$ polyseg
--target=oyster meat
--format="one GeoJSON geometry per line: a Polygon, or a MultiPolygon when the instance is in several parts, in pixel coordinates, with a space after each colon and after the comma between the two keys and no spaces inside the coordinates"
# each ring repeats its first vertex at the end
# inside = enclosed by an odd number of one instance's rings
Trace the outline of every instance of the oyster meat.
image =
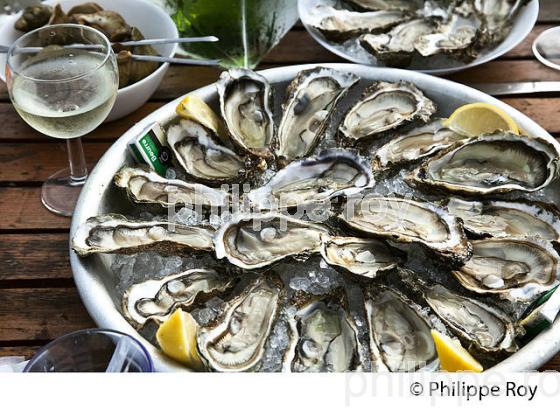
{"type": "Polygon", "coordinates": [[[72,240],[72,249],[81,256],[85,256],[96,253],[117,253],[130,254],[148,250],[153,250],[163,253],[172,253],[186,249],[193,250],[209,251],[213,249],[213,243],[214,229],[209,227],[195,226],[189,226],[161,221],[137,221],[128,219],[121,215],[115,214],[106,214],[89,218],[86,222],[79,226],[72,240]]]}
{"type": "Polygon", "coordinates": [[[170,127],[167,132],[167,141],[178,163],[186,173],[195,179],[214,184],[236,180],[245,172],[245,161],[233,151],[214,142],[215,134],[197,122],[190,120],[181,120],[179,124],[170,127]]]}
{"type": "Polygon", "coordinates": [[[560,218],[558,210],[547,204],[540,204],[528,202],[482,201],[467,201],[452,197],[447,203],[446,207],[451,214],[463,220],[465,230],[477,236],[482,237],[536,238],[548,241],[560,241],[560,218]]]}
{"type": "Polygon", "coordinates": [[[336,196],[343,195],[352,195],[373,186],[374,182],[371,168],[356,157],[344,151],[331,151],[314,158],[305,159],[292,163],[275,174],[267,184],[258,189],[252,191],[247,194],[248,199],[257,209],[264,210],[282,209],[316,203],[322,203],[336,196]]]}
{"type": "Polygon", "coordinates": [[[415,50],[415,42],[422,36],[434,32],[436,28],[436,24],[433,19],[427,18],[418,18],[407,22],[399,24],[386,33],[378,34],[365,34],[360,37],[360,43],[363,48],[388,65],[396,67],[405,67],[409,65],[415,50]]]}
{"type": "Polygon", "coordinates": [[[277,316],[284,289],[280,279],[274,276],[264,275],[254,280],[241,294],[228,301],[222,314],[214,323],[199,329],[197,340],[198,348],[201,358],[209,370],[222,372],[236,372],[253,370],[260,364],[264,351],[264,347],[277,316]]]}
{"type": "Polygon", "coordinates": [[[466,139],[466,137],[451,130],[442,125],[442,120],[438,119],[424,126],[414,129],[410,132],[402,136],[391,140],[376,151],[372,164],[374,170],[380,170],[414,162],[433,155],[441,150],[449,147],[455,143],[466,139]]]}
{"type": "Polygon", "coordinates": [[[278,130],[278,145],[276,154],[280,161],[284,163],[303,157],[311,152],[323,136],[331,116],[335,109],[338,102],[359,79],[353,74],[340,72],[331,68],[320,67],[300,72],[287,88],[287,96],[283,106],[283,115],[278,130]]]}
{"type": "Polygon", "coordinates": [[[492,238],[472,241],[473,255],[462,267],[453,272],[455,276],[464,287],[478,293],[492,293],[509,300],[526,300],[545,291],[558,283],[557,280],[560,273],[559,257],[550,244],[533,240],[525,239],[492,238]]]}
{"type": "Polygon", "coordinates": [[[415,49],[424,57],[430,56],[441,53],[453,54],[457,57],[461,56],[471,59],[476,56],[472,48],[480,35],[481,22],[473,7],[467,1],[460,6],[454,9],[448,20],[439,24],[438,28],[435,32],[423,35],[416,40],[415,45],[415,49]]]}
{"type": "Polygon", "coordinates": [[[234,144],[245,152],[261,157],[268,157],[272,155],[271,148],[274,138],[274,124],[272,110],[272,89],[267,79],[251,70],[238,68],[224,71],[217,83],[217,88],[220,100],[220,109],[234,144]]]}
{"type": "Polygon", "coordinates": [[[471,249],[463,230],[461,221],[449,214],[444,210],[431,203],[396,197],[380,197],[369,195],[360,200],[348,202],[344,210],[339,216],[343,223],[363,234],[384,238],[395,242],[408,243],[418,243],[444,257],[457,262],[462,263],[470,257],[471,249]]]}
{"type": "Polygon", "coordinates": [[[555,145],[541,138],[517,135],[510,132],[498,131],[496,133],[480,136],[463,143],[458,143],[443,151],[427,161],[407,176],[406,182],[413,186],[432,190],[436,188],[450,192],[468,195],[485,195],[503,193],[514,191],[535,192],[545,187],[557,178],[560,154],[555,145]]]}
{"type": "Polygon", "coordinates": [[[435,285],[425,290],[425,299],[437,316],[458,336],[469,344],[469,350],[473,349],[476,351],[489,353],[498,352],[514,352],[518,350],[515,340],[516,330],[512,321],[506,314],[494,307],[473,299],[462,296],[452,292],[440,285],[435,285]]]}
{"type": "Polygon", "coordinates": [[[125,166],[114,176],[114,181],[117,186],[125,189],[132,201],[138,203],[157,204],[167,207],[181,205],[188,205],[210,207],[226,207],[230,202],[230,195],[226,192],[218,189],[214,189],[201,184],[192,183],[188,183],[178,179],[171,180],[162,177],[154,171],[143,168],[138,168],[125,166]]]}
{"type": "Polygon", "coordinates": [[[366,316],[368,322],[370,342],[370,349],[373,363],[377,364],[378,370],[385,368],[392,372],[408,372],[422,370],[436,370],[439,366],[439,361],[428,320],[421,312],[421,308],[401,294],[386,287],[370,288],[366,292],[365,302],[366,316]]]}
{"type": "Polygon", "coordinates": [[[220,228],[215,237],[215,250],[217,259],[227,258],[230,263],[244,269],[254,269],[264,267],[287,257],[302,257],[320,251],[321,243],[321,235],[330,233],[325,227],[277,213],[255,214],[238,214],[220,228]]]}
{"type": "Polygon", "coordinates": [[[358,140],[368,137],[375,136],[416,120],[427,122],[436,110],[435,104],[429,99],[413,84],[402,81],[394,83],[380,81],[374,83],[366,89],[360,100],[348,111],[341,125],[340,130],[345,137],[351,140],[358,140]]]}
{"type": "Polygon", "coordinates": [[[142,327],[148,321],[163,322],[178,308],[185,309],[191,307],[195,302],[200,303],[216,294],[224,292],[233,287],[238,280],[234,277],[223,275],[212,269],[192,269],[186,271],[166,276],[160,279],[150,280],[135,284],[126,291],[123,297],[122,306],[125,317],[138,327],[142,327]]]}
{"type": "Polygon", "coordinates": [[[319,300],[312,298],[300,304],[299,308],[289,320],[291,338],[284,362],[284,371],[293,372],[343,372],[357,370],[361,368],[358,350],[359,345],[357,328],[353,320],[347,312],[344,298],[340,295],[332,295],[319,300]]]}
{"type": "Polygon", "coordinates": [[[318,6],[313,11],[312,18],[310,24],[327,38],[333,41],[343,41],[361,34],[368,33],[376,33],[383,32],[398,24],[406,21],[411,18],[411,14],[398,10],[386,10],[363,12],[358,12],[341,9],[336,9],[329,6],[318,6]]]}
{"type": "Polygon", "coordinates": [[[385,272],[395,269],[398,265],[400,258],[382,241],[375,239],[367,239],[351,237],[334,237],[324,236],[321,249],[321,253],[323,258],[329,265],[341,267],[345,270],[362,278],[372,279],[376,277],[379,272],[385,272]]]}

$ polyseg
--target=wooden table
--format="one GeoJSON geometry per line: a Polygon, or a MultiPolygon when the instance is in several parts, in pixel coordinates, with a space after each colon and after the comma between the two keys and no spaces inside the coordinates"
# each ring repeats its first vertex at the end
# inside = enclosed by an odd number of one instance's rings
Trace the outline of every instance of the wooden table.
{"type": "MultiPolygon", "coordinates": [[[[39,134],[24,123],[12,107],[4,84],[0,84],[0,211],[0,355],[32,355],[37,348],[60,335],[76,330],[95,326],[82,304],[72,278],[68,255],[68,232],[70,219],[56,216],[45,209],[40,202],[40,186],[47,177],[67,165],[64,144],[39,134]]],[[[560,73],[542,65],[532,56],[531,45],[535,37],[544,30],[560,23],[560,2],[556,0],[541,0],[541,11],[539,21],[531,34],[522,44],[500,59],[470,70],[448,77],[455,81],[466,83],[510,81],[523,81],[560,80],[560,73]]],[[[173,66],[152,99],[139,110],[127,118],[102,126],[84,139],[84,149],[90,169],[113,142],[136,122],[167,102],[194,89],[212,83],[217,79],[219,71],[211,68],[185,67],[173,66]]],[[[299,23],[264,60],[260,68],[315,62],[341,62],[342,60],[316,44],[299,23]]],[[[535,120],[556,137],[560,137],[560,95],[539,95],[503,99],[509,104],[535,120]]],[[[543,368],[560,370],[560,353],[543,368]]]]}

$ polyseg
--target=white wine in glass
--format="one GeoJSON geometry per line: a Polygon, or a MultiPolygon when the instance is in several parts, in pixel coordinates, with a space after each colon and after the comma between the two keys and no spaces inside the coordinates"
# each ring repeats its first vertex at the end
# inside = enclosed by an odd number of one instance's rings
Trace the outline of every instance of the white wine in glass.
{"type": "Polygon", "coordinates": [[[115,56],[108,39],[97,30],[83,26],[67,24],[44,27],[26,34],[15,42],[10,48],[6,67],[8,88],[13,105],[22,118],[31,126],[40,132],[48,136],[67,140],[69,159],[69,168],[56,173],[45,182],[42,189],[42,202],[50,211],[63,215],[72,215],[80,190],[87,177],[87,170],[80,138],[97,128],[108,115],[114,103],[118,88],[118,70],[115,56]]]}

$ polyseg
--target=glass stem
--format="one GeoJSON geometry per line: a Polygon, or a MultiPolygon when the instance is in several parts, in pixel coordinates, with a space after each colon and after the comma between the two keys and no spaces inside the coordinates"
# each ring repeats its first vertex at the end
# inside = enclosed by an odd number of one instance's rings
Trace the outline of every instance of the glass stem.
{"type": "Polygon", "coordinates": [[[82,147],[81,138],[72,138],[67,140],[67,147],[69,160],[70,176],[70,185],[83,185],[87,178],[87,168],[83,149],[82,147]]]}

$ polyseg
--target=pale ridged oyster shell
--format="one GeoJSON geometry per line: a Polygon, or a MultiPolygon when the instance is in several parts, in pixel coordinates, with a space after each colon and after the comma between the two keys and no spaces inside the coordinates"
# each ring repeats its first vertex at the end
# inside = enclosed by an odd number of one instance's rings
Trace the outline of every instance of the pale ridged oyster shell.
{"type": "Polygon", "coordinates": [[[310,20],[310,24],[324,35],[328,39],[335,41],[342,41],[366,33],[373,33],[384,32],[394,26],[410,19],[411,17],[410,13],[398,10],[386,10],[363,12],[358,12],[341,9],[336,9],[329,6],[318,6],[312,12],[310,20]]]}
{"type": "Polygon", "coordinates": [[[220,317],[208,326],[204,326],[199,329],[197,337],[198,350],[202,360],[209,370],[221,372],[237,372],[254,370],[261,362],[264,352],[264,347],[277,316],[284,292],[283,286],[279,278],[269,275],[263,275],[252,281],[240,294],[227,302],[220,317]]]}
{"type": "Polygon", "coordinates": [[[293,162],[276,173],[265,185],[248,193],[247,197],[253,206],[260,210],[267,210],[284,209],[297,206],[304,206],[310,204],[320,204],[334,197],[341,195],[349,196],[358,193],[367,188],[371,188],[374,184],[371,168],[356,156],[344,151],[329,151],[318,156],[293,162]]]}
{"type": "Polygon", "coordinates": [[[419,0],[345,0],[345,2],[359,9],[364,10],[376,11],[377,10],[393,10],[414,11],[420,8],[423,2],[419,0]]]}
{"type": "Polygon", "coordinates": [[[372,279],[376,277],[378,273],[394,270],[398,265],[401,259],[383,242],[376,239],[369,239],[350,237],[334,237],[324,236],[321,249],[321,254],[324,260],[330,265],[340,267],[349,272],[361,278],[372,279]]]}
{"type": "Polygon", "coordinates": [[[158,204],[165,207],[188,205],[207,207],[226,207],[230,202],[230,196],[227,192],[208,187],[202,184],[190,183],[177,179],[167,179],[160,176],[155,171],[142,168],[131,167],[125,166],[118,171],[114,178],[115,185],[122,188],[126,189],[128,195],[135,203],[158,204]]]}
{"type": "Polygon", "coordinates": [[[220,107],[223,118],[231,135],[232,142],[244,152],[261,157],[270,157],[272,153],[272,146],[274,142],[274,124],[272,110],[272,89],[267,79],[251,70],[238,68],[224,71],[217,82],[217,88],[220,99],[220,107]]]}
{"type": "Polygon", "coordinates": [[[530,238],[536,238],[548,241],[560,241],[560,213],[555,207],[545,204],[526,202],[488,201],[469,201],[456,198],[451,198],[446,205],[447,210],[453,215],[463,220],[465,230],[479,237],[530,238]]]}
{"type": "Polygon", "coordinates": [[[410,122],[417,121],[427,122],[436,110],[435,104],[429,99],[413,84],[402,81],[394,83],[380,81],[374,83],[366,89],[360,99],[348,112],[343,120],[340,130],[343,135],[350,140],[354,141],[369,137],[376,136],[410,122]]]}
{"type": "Polygon", "coordinates": [[[183,119],[179,123],[170,127],[167,131],[167,141],[177,160],[182,169],[190,176],[196,179],[213,184],[235,180],[241,177],[245,172],[245,163],[244,159],[231,150],[214,142],[215,134],[197,122],[183,119]]]}
{"type": "Polygon", "coordinates": [[[437,254],[461,264],[471,256],[471,248],[463,231],[461,221],[449,214],[444,210],[431,203],[396,197],[385,197],[369,195],[356,201],[349,201],[344,210],[339,216],[342,222],[351,228],[367,235],[384,238],[394,242],[409,243],[419,243],[437,254]]]}
{"type": "Polygon", "coordinates": [[[307,300],[299,303],[298,310],[289,318],[290,332],[290,341],[288,349],[285,355],[283,370],[289,372],[347,372],[361,369],[361,361],[359,355],[358,331],[355,323],[348,313],[346,300],[340,291],[332,295],[328,295],[320,299],[311,297],[307,300]]]}
{"type": "Polygon", "coordinates": [[[262,214],[255,213],[251,214],[237,214],[228,222],[222,225],[216,234],[214,240],[216,256],[219,259],[226,258],[232,264],[244,269],[255,269],[270,265],[287,257],[300,257],[319,252],[321,245],[321,235],[330,233],[324,226],[307,222],[278,213],[270,213],[262,214]]]}
{"type": "Polygon", "coordinates": [[[379,170],[403,165],[421,160],[449,147],[455,143],[468,138],[451,130],[442,125],[442,120],[438,119],[424,126],[416,128],[404,135],[391,140],[376,151],[372,163],[373,170],[379,170]]]}
{"type": "Polygon", "coordinates": [[[144,326],[147,321],[163,322],[178,308],[185,309],[202,302],[218,293],[222,293],[231,288],[238,281],[234,277],[223,275],[212,269],[193,269],[166,276],[160,279],[150,280],[135,284],[128,289],[123,296],[122,305],[123,312],[126,318],[138,327],[144,326]]]}
{"type": "Polygon", "coordinates": [[[472,241],[473,255],[463,266],[453,272],[455,276],[465,288],[478,293],[495,294],[507,300],[527,300],[549,289],[557,283],[560,272],[560,260],[553,247],[545,242],[526,239],[492,238],[472,241]]]}
{"type": "Polygon", "coordinates": [[[511,319],[503,312],[497,308],[473,299],[454,293],[440,285],[434,285],[425,289],[424,293],[425,299],[437,316],[458,336],[467,343],[467,347],[476,351],[488,353],[503,352],[514,352],[519,349],[515,341],[516,329],[511,319]]]}
{"type": "Polygon", "coordinates": [[[354,74],[340,72],[331,68],[317,67],[317,68],[301,71],[288,86],[286,99],[283,105],[283,115],[278,130],[278,145],[275,153],[281,163],[286,163],[296,159],[304,157],[310,153],[323,136],[338,102],[359,80],[354,74]]]}
{"type": "Polygon", "coordinates": [[[160,221],[135,221],[118,214],[106,214],[89,218],[85,223],[79,226],[72,240],[72,248],[81,256],[97,253],[135,253],[148,250],[153,250],[163,253],[170,253],[185,250],[194,250],[209,251],[213,249],[213,237],[215,232],[213,228],[198,226],[188,226],[175,223],[160,221]]]}
{"type": "Polygon", "coordinates": [[[458,143],[428,160],[406,177],[406,182],[413,186],[432,190],[436,188],[450,192],[468,195],[484,195],[504,193],[513,191],[534,192],[546,187],[558,176],[560,154],[556,146],[552,143],[540,138],[525,136],[503,131],[473,138],[464,143],[458,143]]]}
{"type": "Polygon", "coordinates": [[[420,307],[397,291],[383,286],[375,288],[371,287],[367,289],[365,299],[366,316],[369,328],[370,348],[372,355],[372,361],[377,367],[376,371],[387,370],[394,372],[403,372],[435,370],[439,367],[439,361],[428,318],[421,312],[420,307]]]}

